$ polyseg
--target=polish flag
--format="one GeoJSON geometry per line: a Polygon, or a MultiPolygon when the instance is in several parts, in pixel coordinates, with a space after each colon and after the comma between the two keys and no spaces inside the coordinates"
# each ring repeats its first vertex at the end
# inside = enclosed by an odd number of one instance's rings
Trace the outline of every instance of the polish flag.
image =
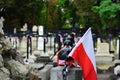
{"type": "Polygon", "coordinates": [[[76,60],[81,68],[82,68],[83,76],[84,80],[97,80],[97,76],[96,63],[95,58],[93,45],[93,41],[91,32],[91,28],[90,27],[78,42],[72,50],[69,55],[70,56],[74,58],[74,60],[76,60]]]}

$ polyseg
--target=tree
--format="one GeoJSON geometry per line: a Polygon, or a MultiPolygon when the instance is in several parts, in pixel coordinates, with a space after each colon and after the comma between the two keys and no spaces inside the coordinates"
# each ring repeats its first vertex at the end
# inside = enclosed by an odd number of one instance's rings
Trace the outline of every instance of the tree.
{"type": "Polygon", "coordinates": [[[92,7],[96,0],[88,0],[90,1],[86,0],[74,0],[74,5],[76,9],[76,13],[77,17],[75,18],[77,18],[77,22],[79,22],[79,25],[83,25],[85,27],[90,27],[91,25],[90,26],[91,21],[94,16],[92,15],[94,15],[92,11],[91,10],[92,7]]]}
{"type": "MultiPolygon", "coordinates": [[[[28,24],[30,27],[34,24],[38,25],[40,24],[40,20],[38,19],[40,19],[40,15],[42,10],[43,5],[43,1],[41,0],[28,0],[30,1],[26,0],[21,0],[23,1],[15,0],[0,0],[0,4],[1,4],[0,8],[2,9],[3,7],[4,11],[0,12],[2,13],[1,17],[2,15],[5,19],[5,28],[10,28],[7,30],[11,29],[10,30],[15,27],[19,29],[23,26],[24,23],[28,23],[28,24]]],[[[8,32],[10,31],[5,31],[8,32]]]]}
{"type": "Polygon", "coordinates": [[[114,3],[110,0],[102,0],[100,3],[100,4],[101,5],[93,6],[92,10],[97,13],[98,13],[102,24],[101,29],[102,27],[102,31],[105,31],[107,29],[112,29],[113,27],[113,29],[117,27],[118,26],[114,26],[117,24],[118,20],[116,16],[117,16],[117,14],[120,10],[120,4],[114,3]]]}
{"type": "Polygon", "coordinates": [[[63,27],[64,28],[68,28],[75,27],[75,19],[76,15],[75,11],[76,9],[74,5],[74,0],[58,0],[58,6],[61,11],[61,19],[63,27]],[[67,24],[67,22],[68,22],[68,23],[67,24]]]}

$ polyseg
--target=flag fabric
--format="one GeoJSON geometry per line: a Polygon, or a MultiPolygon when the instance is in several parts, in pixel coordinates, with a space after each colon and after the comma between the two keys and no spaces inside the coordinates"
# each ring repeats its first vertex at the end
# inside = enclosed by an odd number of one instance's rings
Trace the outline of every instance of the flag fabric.
{"type": "Polygon", "coordinates": [[[81,38],[72,50],[69,55],[70,56],[76,60],[81,68],[82,68],[83,75],[83,79],[86,80],[97,80],[97,76],[96,63],[95,58],[93,45],[93,41],[92,37],[91,28],[89,28],[86,32],[81,38]]]}

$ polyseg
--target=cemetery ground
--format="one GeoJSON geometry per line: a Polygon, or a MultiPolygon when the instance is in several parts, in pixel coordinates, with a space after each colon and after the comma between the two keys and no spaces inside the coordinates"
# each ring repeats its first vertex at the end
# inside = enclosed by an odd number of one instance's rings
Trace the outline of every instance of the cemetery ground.
{"type": "MultiPolygon", "coordinates": [[[[37,49],[36,44],[37,46],[36,41],[36,39],[32,39],[35,40],[31,42],[33,42],[32,45],[33,43],[32,47],[33,46],[32,50],[32,54],[33,56],[29,56],[29,63],[26,62],[26,65],[36,68],[39,68],[43,65],[45,64],[38,62],[40,63],[35,64],[37,63],[33,63],[35,62],[33,61],[35,57],[34,56],[43,56],[45,58],[46,57],[50,57],[51,58],[54,54],[54,49],[52,48],[51,50],[48,46],[46,49],[46,51],[45,53],[42,49],[42,51],[37,49]]],[[[106,65],[102,65],[102,68],[104,68],[106,69],[105,70],[97,68],[97,70],[98,80],[118,80],[115,78],[117,78],[115,74],[114,76],[114,70],[113,72],[114,64],[113,66],[109,66],[110,67],[107,69],[105,67],[109,67],[107,66],[106,65]]],[[[21,45],[19,46],[21,46],[18,50],[20,53],[21,54],[25,57],[27,56],[26,50],[27,52],[26,47],[26,42],[24,37],[22,41],[21,40],[21,45]]],[[[44,72],[39,72],[39,75],[43,75],[39,77],[42,77],[42,80],[50,80],[45,77],[49,75],[50,77],[50,74],[42,73],[44,72]]],[[[100,60],[99,58],[100,62],[102,62],[106,61],[107,59],[107,61],[111,61],[111,56],[110,56],[106,59],[107,58],[103,59],[100,55],[100,60]],[[101,60],[105,60],[104,61],[101,61],[101,60]]],[[[44,71],[48,72],[45,70],[48,70],[49,67],[49,70],[52,66],[48,64],[47,63],[46,67],[43,68],[46,68],[42,71],[44,71]]],[[[106,48],[104,46],[103,50],[104,48],[107,50],[104,50],[105,52],[103,55],[107,53],[108,55],[108,49],[109,51],[108,44],[106,48]]],[[[115,57],[116,58],[119,56],[116,54],[115,57]]],[[[101,52],[101,49],[97,50],[100,52],[101,52]]],[[[54,56],[53,60],[53,62],[55,58],[54,56]]],[[[35,80],[39,80],[37,79],[32,79],[35,80]]],[[[53,66],[53,63],[52,64],[53,66]]],[[[98,66],[99,68],[99,65],[98,66]]]]}
{"type": "MultiPolygon", "coordinates": [[[[113,66],[112,66],[107,70],[105,70],[97,69],[97,72],[98,80],[117,80],[117,76],[115,74],[114,76],[113,66]]],[[[34,52],[35,52],[35,55],[39,55],[37,54],[42,53],[41,55],[45,55],[43,56],[47,55],[47,53],[53,53],[53,50],[47,49],[49,50],[45,53],[42,51],[38,52],[40,51],[35,51],[32,53],[34,54],[34,52]]],[[[53,54],[49,54],[51,55],[53,54]]],[[[103,66],[104,66],[104,65],[103,64],[103,66]]]]}
{"type": "MultiPolygon", "coordinates": [[[[98,77],[98,80],[115,80],[115,79],[111,79],[115,77],[116,78],[116,76],[114,76],[113,66],[110,66],[112,67],[106,70],[97,69],[98,75],[97,73],[98,77]]],[[[35,47],[34,48],[32,52],[32,54],[37,55],[46,56],[50,55],[50,56],[54,55],[54,51],[52,47],[52,49],[48,48],[47,48],[45,53],[42,51],[38,51],[40,50],[35,49],[35,47]]],[[[22,53],[25,53],[23,54],[25,57],[26,53],[26,47],[25,49],[26,46],[24,42],[22,44],[22,50],[21,48],[22,53]],[[23,47],[23,45],[24,45],[24,46],[23,47]]],[[[105,65],[102,65],[102,67],[105,67],[105,65]]],[[[35,42],[34,45],[32,46],[36,46],[35,44],[36,44],[35,42]]],[[[117,58],[117,55],[116,56],[117,58]]],[[[101,59],[102,59],[102,58],[101,57],[101,59]]]]}

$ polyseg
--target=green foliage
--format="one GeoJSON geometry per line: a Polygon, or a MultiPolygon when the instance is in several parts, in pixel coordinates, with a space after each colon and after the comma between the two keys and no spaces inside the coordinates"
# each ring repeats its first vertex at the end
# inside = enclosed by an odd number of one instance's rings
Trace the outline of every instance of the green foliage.
{"type": "Polygon", "coordinates": [[[58,0],[58,6],[61,7],[66,6],[64,5],[67,0],[58,0]]]}
{"type": "MultiPolygon", "coordinates": [[[[93,17],[94,18],[95,15],[94,15],[94,13],[91,11],[91,8],[94,4],[96,2],[96,0],[74,0],[75,2],[74,2],[74,6],[76,8],[76,15],[77,17],[76,17],[76,22],[78,22],[77,24],[79,24],[79,25],[83,25],[84,27],[91,27],[91,26],[94,26],[89,24],[93,17]],[[88,20],[91,19],[91,20],[88,20]],[[89,18],[89,19],[88,18],[89,18]]],[[[92,24],[94,24],[93,22],[92,24]]]]}
{"type": "Polygon", "coordinates": [[[103,27],[101,28],[105,29],[109,26],[107,22],[108,20],[113,19],[116,17],[118,11],[120,11],[120,4],[113,3],[111,0],[102,0],[100,4],[100,6],[93,6],[92,10],[97,13],[98,13],[101,19],[101,21],[103,25],[103,27]]]}
{"type": "Polygon", "coordinates": [[[71,24],[72,25],[71,21],[72,23],[71,18],[73,18],[73,16],[74,10],[73,12],[74,8],[74,7],[73,3],[74,5],[73,1],[71,4],[70,0],[58,0],[58,6],[61,11],[61,19],[63,27],[64,28],[70,28],[71,24]],[[66,21],[67,19],[70,23],[67,25],[66,26],[66,21]]]}
{"type": "Polygon", "coordinates": [[[22,27],[24,23],[26,23],[34,25],[44,25],[47,31],[53,31],[62,28],[70,28],[74,25],[78,27],[81,25],[84,27],[90,27],[94,28],[95,31],[101,33],[101,31],[104,31],[106,34],[108,28],[115,29],[119,29],[120,21],[119,22],[120,16],[120,3],[114,3],[110,0],[43,0],[20,0],[0,0],[0,8],[2,8],[4,9],[2,13],[5,19],[5,22],[6,26],[9,26],[21,28],[22,27]],[[69,22],[69,24],[67,23],[66,25],[66,20],[70,21],[69,22]],[[74,2],[71,2],[72,1],[74,2]]]}
{"type": "Polygon", "coordinates": [[[40,16],[40,17],[39,21],[41,25],[45,25],[46,17],[46,9],[42,9],[40,16]]]}
{"type": "Polygon", "coordinates": [[[64,27],[62,28],[68,29],[72,27],[70,24],[66,24],[62,26],[64,27]]]}
{"type": "Polygon", "coordinates": [[[13,27],[21,28],[22,27],[24,23],[33,24],[39,25],[40,23],[40,19],[39,21],[43,5],[43,1],[41,0],[33,0],[35,1],[29,0],[21,0],[23,1],[15,0],[0,0],[0,8],[3,8],[4,10],[3,14],[4,13],[2,16],[4,16],[5,20],[5,22],[6,26],[10,26],[9,25],[13,27]]]}
{"type": "Polygon", "coordinates": [[[98,12],[101,18],[106,19],[110,19],[115,17],[116,15],[116,11],[117,13],[120,9],[120,5],[118,4],[112,3],[112,1],[110,0],[104,0],[106,1],[102,1],[100,5],[101,6],[95,6],[93,7],[93,11],[98,12]]]}

